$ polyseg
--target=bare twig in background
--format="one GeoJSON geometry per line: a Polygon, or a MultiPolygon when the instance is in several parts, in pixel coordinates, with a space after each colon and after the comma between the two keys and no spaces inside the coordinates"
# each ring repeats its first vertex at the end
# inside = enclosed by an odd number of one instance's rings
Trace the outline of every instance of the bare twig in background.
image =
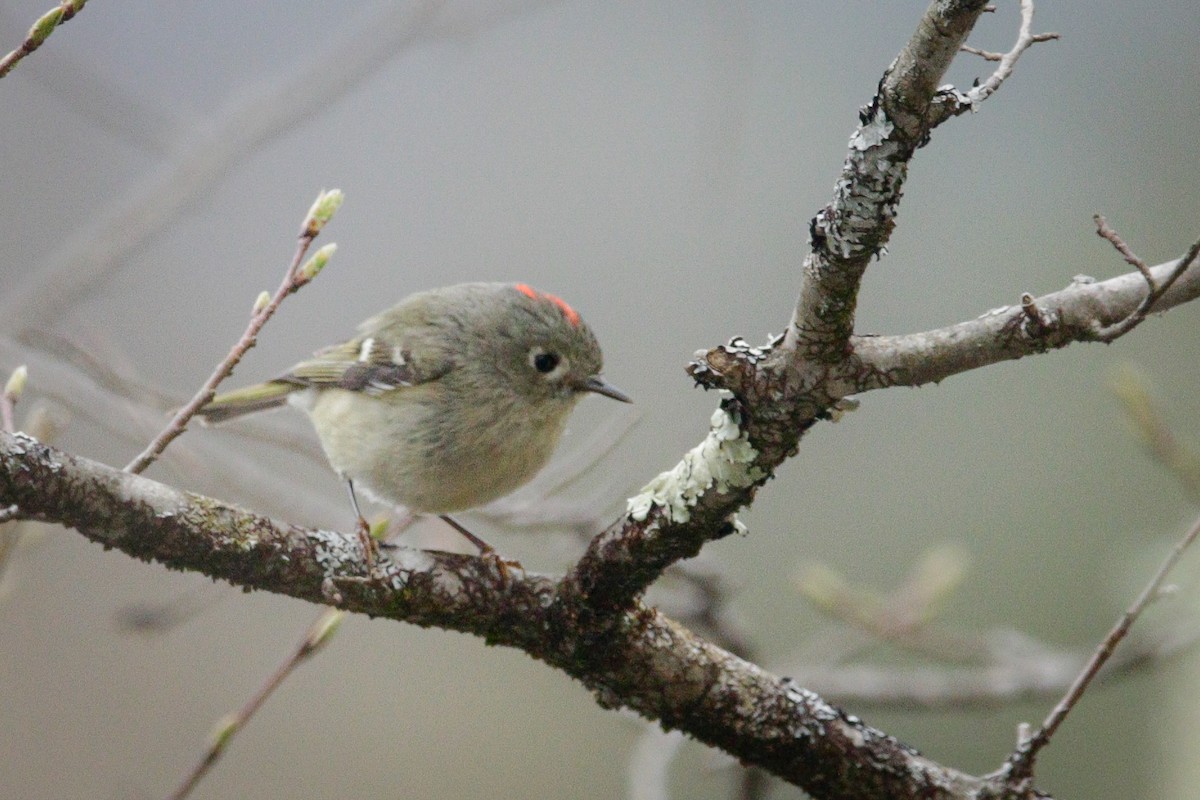
{"type": "MultiPolygon", "coordinates": [[[[778,671],[837,703],[858,709],[879,709],[891,711],[956,711],[1010,707],[1015,703],[1059,699],[1080,673],[1090,654],[1053,647],[1019,631],[1000,629],[976,634],[987,646],[989,657],[985,663],[957,666],[942,664],[916,665],[853,663],[790,659],[778,665],[778,671]]],[[[1185,619],[1172,626],[1151,631],[1126,644],[1100,672],[1096,682],[1106,685],[1136,675],[1150,668],[1158,667],[1181,655],[1194,653],[1200,641],[1200,627],[1185,619]]]]}
{"type": "Polygon", "coordinates": [[[169,800],[181,800],[189,795],[193,789],[219,759],[228,743],[244,726],[270,696],[297,667],[321,649],[337,630],[346,612],[330,608],[323,611],[311,625],[293,652],[276,670],[263,685],[240,709],[221,720],[210,735],[210,745],[204,755],[176,790],[169,796],[169,800]]]}
{"type": "Polygon", "coordinates": [[[36,277],[0,300],[0,324],[5,332],[16,334],[33,346],[37,343],[31,333],[45,328],[46,320],[66,319],[69,310],[130,261],[129,255],[175,222],[181,215],[229,175],[233,165],[267,143],[290,132],[398,56],[421,43],[470,35],[548,3],[538,0],[490,9],[462,19],[443,15],[443,3],[438,0],[424,0],[417,5],[382,2],[357,7],[357,20],[327,48],[310,52],[306,63],[293,65],[251,93],[230,98],[226,104],[205,117],[207,124],[185,126],[191,137],[172,146],[175,155],[120,199],[106,205],[90,225],[67,234],[56,252],[38,268],[36,277]]]}
{"type": "MultiPolygon", "coordinates": [[[[117,81],[95,69],[95,65],[70,50],[59,48],[50,57],[35,59],[22,65],[20,80],[33,86],[46,97],[55,99],[81,116],[79,128],[108,133],[142,153],[165,158],[183,126],[160,104],[146,101],[135,91],[128,91],[117,81]]],[[[0,8],[0,30],[10,29],[18,24],[10,11],[0,8]]]]}
{"type": "Polygon", "coordinates": [[[86,4],[87,0],[63,0],[59,5],[47,12],[34,23],[23,42],[17,48],[0,58],[0,78],[6,76],[23,58],[37,49],[43,44],[56,27],[73,18],[86,4]]]}
{"type": "Polygon", "coordinates": [[[1036,731],[1019,743],[1016,749],[998,774],[1018,789],[1027,789],[1037,757],[1088,688],[1147,606],[1157,599],[1168,575],[1200,533],[1200,518],[1197,518],[1182,538],[1176,543],[1151,579],[1133,603],[1110,630],[1062,698],[1036,731]]]}
{"type": "Polygon", "coordinates": [[[255,345],[257,335],[285,298],[310,282],[333,252],[331,245],[317,252],[309,262],[304,263],[304,258],[313,241],[341,204],[343,197],[339,190],[322,191],[312,206],[302,224],[296,251],[275,294],[264,302],[256,302],[251,319],[243,335],[190,401],[176,413],[171,421],[139,455],[125,467],[125,471],[139,474],[151,464],[171,442],[185,431],[187,424],[196,413],[214,397],[217,386],[228,377],[247,351],[255,345]]]}
{"type": "Polygon", "coordinates": [[[795,586],[814,607],[875,639],[936,660],[976,664],[989,663],[993,654],[986,640],[979,636],[953,633],[930,627],[941,605],[959,586],[965,575],[967,557],[960,547],[946,546],[927,551],[899,588],[885,597],[864,586],[854,585],[845,577],[823,564],[813,563],[803,568],[794,580],[795,586]]]}

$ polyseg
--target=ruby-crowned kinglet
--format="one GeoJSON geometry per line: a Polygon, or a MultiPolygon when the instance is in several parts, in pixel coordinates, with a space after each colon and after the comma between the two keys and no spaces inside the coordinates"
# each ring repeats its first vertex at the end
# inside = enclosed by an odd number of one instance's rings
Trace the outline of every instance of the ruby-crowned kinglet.
{"type": "Polygon", "coordinates": [[[308,412],[331,465],[353,490],[358,486],[380,501],[401,504],[414,513],[444,514],[482,505],[523,485],[545,465],[563,431],[569,413],[583,393],[593,392],[630,403],[628,396],[601,379],[602,353],[592,331],[566,302],[522,284],[469,283],[417,293],[360,325],[357,338],[322,350],[274,380],[217,396],[198,413],[210,423],[291,403],[308,412]]]}

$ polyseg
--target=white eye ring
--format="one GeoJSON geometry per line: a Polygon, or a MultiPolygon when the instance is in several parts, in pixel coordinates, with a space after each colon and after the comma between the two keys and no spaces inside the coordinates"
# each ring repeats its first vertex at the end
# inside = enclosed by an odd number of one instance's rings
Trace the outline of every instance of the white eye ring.
{"type": "Polygon", "coordinates": [[[567,359],[554,352],[541,347],[535,347],[530,350],[528,358],[530,366],[547,380],[554,380],[562,376],[568,369],[567,359]]]}

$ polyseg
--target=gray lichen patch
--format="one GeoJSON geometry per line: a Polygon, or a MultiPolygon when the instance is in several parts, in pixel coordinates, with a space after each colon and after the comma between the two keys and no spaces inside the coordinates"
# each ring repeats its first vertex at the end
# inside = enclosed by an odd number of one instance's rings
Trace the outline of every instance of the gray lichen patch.
{"type": "Polygon", "coordinates": [[[635,496],[627,500],[627,513],[633,520],[644,521],[653,507],[661,507],[670,521],[682,524],[690,519],[691,511],[703,494],[711,488],[721,492],[747,487],[764,477],[766,473],[754,464],[759,454],[749,443],[747,433],[740,428],[740,417],[719,407],[712,415],[709,434],[673,468],[658,475],[635,496]]]}

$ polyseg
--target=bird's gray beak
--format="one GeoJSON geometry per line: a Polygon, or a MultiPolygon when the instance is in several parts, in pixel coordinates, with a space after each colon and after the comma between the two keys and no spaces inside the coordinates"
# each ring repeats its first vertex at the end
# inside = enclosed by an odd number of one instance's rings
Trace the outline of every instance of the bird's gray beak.
{"type": "Polygon", "coordinates": [[[584,381],[580,390],[592,392],[609,397],[622,402],[629,403],[633,402],[631,398],[623,392],[614,386],[606,382],[598,376],[593,376],[584,381]]]}

